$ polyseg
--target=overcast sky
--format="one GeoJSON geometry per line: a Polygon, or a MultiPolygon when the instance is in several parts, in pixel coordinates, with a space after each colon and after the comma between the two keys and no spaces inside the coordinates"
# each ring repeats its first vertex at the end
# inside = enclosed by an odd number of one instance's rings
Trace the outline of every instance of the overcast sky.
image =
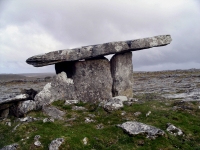
{"type": "Polygon", "coordinates": [[[26,59],[34,55],[64,49],[115,41],[121,41],[149,37],[166,34],[170,34],[173,40],[169,46],[154,48],[133,52],[133,65],[135,71],[145,71],[166,70],[181,69],[200,68],[200,1],[198,0],[136,0],[93,0],[55,0],[0,0],[0,73],[20,73],[43,72],[54,72],[54,66],[41,67],[37,68],[25,63],[26,59]]]}

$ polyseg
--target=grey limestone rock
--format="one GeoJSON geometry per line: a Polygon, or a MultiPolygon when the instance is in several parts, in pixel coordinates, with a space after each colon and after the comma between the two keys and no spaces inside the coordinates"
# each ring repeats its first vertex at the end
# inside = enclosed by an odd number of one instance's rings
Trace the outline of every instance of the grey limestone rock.
{"type": "Polygon", "coordinates": [[[66,105],[76,104],[80,102],[79,100],[66,100],[65,102],[65,106],[66,105]]]}
{"type": "Polygon", "coordinates": [[[62,111],[56,108],[57,107],[49,106],[45,105],[44,107],[43,105],[42,111],[46,114],[54,119],[58,119],[63,120],[63,116],[65,115],[65,112],[62,111]]]}
{"type": "Polygon", "coordinates": [[[64,141],[64,139],[62,138],[58,138],[54,140],[49,144],[49,150],[58,150],[61,145],[64,141]]]}
{"type": "MultiPolygon", "coordinates": [[[[57,76],[59,76],[59,75],[61,71],[61,74],[65,73],[68,78],[68,80],[72,80],[73,84],[69,89],[66,85],[62,87],[66,87],[64,88],[60,88],[59,84],[63,80],[56,82],[57,84],[58,85],[51,88],[55,89],[55,87],[59,87],[54,91],[58,91],[60,89],[60,94],[63,90],[64,99],[72,99],[81,101],[86,102],[92,102],[106,100],[112,97],[111,88],[112,90],[112,79],[110,69],[110,63],[105,57],[101,57],[101,58],[92,59],[83,61],[71,62],[65,62],[59,63],[55,65],[56,72],[59,73],[57,76]],[[66,95],[66,93],[73,93],[70,95],[66,95]],[[68,67],[71,66],[70,68],[68,67]]],[[[58,92],[53,92],[58,95],[58,92]]]]}
{"type": "Polygon", "coordinates": [[[171,123],[167,123],[167,129],[166,130],[172,134],[176,136],[177,135],[181,136],[182,134],[183,136],[183,131],[172,124],[171,123]]]}
{"type": "Polygon", "coordinates": [[[25,100],[27,100],[29,96],[28,94],[21,94],[19,95],[18,95],[14,97],[2,100],[1,102],[0,100],[0,106],[2,104],[14,102],[25,100]]]}
{"type": "Polygon", "coordinates": [[[54,119],[52,118],[44,118],[43,121],[43,123],[50,122],[54,122],[54,119]]]}
{"type": "Polygon", "coordinates": [[[36,102],[32,100],[26,100],[28,101],[23,101],[19,103],[18,108],[20,113],[22,114],[26,114],[31,111],[34,110],[36,110],[36,102]]]}
{"type": "Polygon", "coordinates": [[[73,61],[91,58],[93,58],[110,54],[123,53],[123,52],[134,51],[151,48],[153,47],[164,46],[170,43],[172,40],[170,35],[158,35],[160,36],[156,36],[147,38],[132,40],[115,42],[105,43],[103,44],[86,46],[78,48],[61,50],[55,51],[40,55],[38,55],[31,57],[26,60],[27,63],[32,65],[36,67],[39,67],[54,64],[61,62],[68,61],[73,61]]]}
{"type": "Polygon", "coordinates": [[[115,96],[117,97],[113,97],[106,102],[105,103],[103,106],[104,109],[109,112],[115,110],[122,108],[124,106],[123,103],[124,102],[128,100],[126,96],[115,96]]]}
{"type": "Polygon", "coordinates": [[[47,83],[44,87],[43,90],[36,95],[35,98],[37,109],[41,109],[43,107],[41,106],[47,105],[57,100],[70,99],[76,99],[76,96],[74,88],[74,83],[72,79],[68,78],[65,72],[61,72],[60,74],[56,75],[53,79],[51,83],[47,83]]]}
{"type": "Polygon", "coordinates": [[[36,135],[34,138],[35,142],[34,140],[34,145],[39,147],[42,146],[41,142],[39,141],[40,137],[40,135],[36,135]]]}
{"type": "Polygon", "coordinates": [[[133,73],[132,56],[132,52],[128,52],[121,54],[117,54],[112,57],[111,62],[111,70],[113,81],[112,92],[113,96],[123,95],[128,97],[131,98],[133,97],[133,73]]]}
{"type": "Polygon", "coordinates": [[[144,134],[148,135],[147,136],[147,138],[155,139],[158,136],[163,135],[165,134],[163,130],[160,129],[153,126],[147,125],[146,124],[134,121],[130,121],[126,122],[120,125],[117,126],[120,127],[126,132],[131,135],[144,134]]]}
{"type": "Polygon", "coordinates": [[[0,150],[17,150],[17,149],[19,145],[16,143],[13,144],[5,146],[1,149],[0,150]]]}
{"type": "Polygon", "coordinates": [[[90,102],[101,101],[106,100],[112,97],[111,88],[112,90],[112,79],[110,69],[110,65],[109,61],[105,58],[98,58],[100,59],[82,61],[76,62],[75,65],[74,75],[72,76],[73,82],[74,80],[75,92],[78,100],[80,100],[86,102],[90,102]]]}

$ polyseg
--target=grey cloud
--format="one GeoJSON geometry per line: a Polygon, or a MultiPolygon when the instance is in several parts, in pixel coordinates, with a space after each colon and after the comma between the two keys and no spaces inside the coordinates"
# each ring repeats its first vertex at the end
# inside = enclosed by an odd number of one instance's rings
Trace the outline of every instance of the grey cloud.
{"type": "MultiPolygon", "coordinates": [[[[179,0],[175,1],[171,0],[167,1],[151,0],[153,1],[137,0],[133,1],[127,0],[113,0],[108,1],[104,0],[98,1],[89,0],[81,1],[82,0],[66,1],[62,0],[54,1],[18,0],[20,1],[11,1],[7,2],[3,1],[4,7],[0,12],[0,29],[2,29],[9,25],[19,26],[23,35],[39,34],[40,29],[57,40],[62,43],[62,46],[55,48],[69,48],[93,44],[115,41],[134,39],[164,34],[171,34],[173,40],[171,44],[165,47],[151,49],[135,52],[133,52],[133,60],[135,68],[146,68],[160,65],[156,68],[167,68],[168,64],[183,64],[188,62],[192,67],[199,67],[191,65],[197,65],[199,62],[198,56],[200,55],[200,47],[198,41],[200,41],[199,32],[200,17],[199,0],[193,0],[189,1],[185,0],[179,0]],[[33,27],[32,31],[25,30],[23,26],[33,27]]],[[[30,55],[34,53],[31,51],[30,55]]]]}

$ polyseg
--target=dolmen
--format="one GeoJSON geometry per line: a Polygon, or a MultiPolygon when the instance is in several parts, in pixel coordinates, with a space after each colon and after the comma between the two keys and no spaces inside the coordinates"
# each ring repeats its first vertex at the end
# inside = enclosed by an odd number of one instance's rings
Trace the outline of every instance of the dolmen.
{"type": "Polygon", "coordinates": [[[160,35],[156,36],[147,38],[132,40],[106,43],[97,45],[84,46],[79,48],[60,50],[38,55],[31,57],[26,60],[27,63],[36,67],[40,67],[55,64],[55,70],[57,75],[53,78],[52,82],[47,84],[42,91],[35,96],[35,101],[38,103],[37,106],[42,106],[50,103],[56,100],[79,100],[85,102],[99,102],[107,100],[112,97],[121,95],[126,96],[131,99],[133,95],[133,72],[132,55],[132,51],[137,51],[139,50],[168,45],[172,40],[170,35],[160,35]],[[110,61],[107,58],[103,57],[110,54],[114,54],[110,61]]]}

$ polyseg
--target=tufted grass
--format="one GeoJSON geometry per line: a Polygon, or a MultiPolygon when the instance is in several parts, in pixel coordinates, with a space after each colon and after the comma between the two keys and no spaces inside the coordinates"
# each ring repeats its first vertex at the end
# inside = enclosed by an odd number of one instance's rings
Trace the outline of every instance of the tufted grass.
{"type": "MultiPolygon", "coordinates": [[[[55,122],[43,123],[42,120],[28,123],[22,123],[13,133],[12,130],[18,123],[15,118],[10,118],[12,124],[11,128],[5,125],[6,120],[1,120],[0,127],[0,148],[8,144],[17,143],[20,145],[20,149],[24,150],[35,149],[39,150],[48,148],[49,143],[54,139],[63,137],[66,141],[61,145],[60,149],[65,150],[89,150],[93,149],[100,150],[127,150],[133,149],[142,150],[171,150],[175,149],[196,150],[200,149],[200,110],[198,109],[199,103],[194,101],[192,104],[194,106],[192,110],[173,110],[174,102],[172,101],[157,101],[153,100],[135,103],[131,106],[126,106],[119,110],[108,113],[96,104],[89,104],[85,103],[75,104],[78,106],[83,106],[88,109],[85,111],[73,111],[71,106],[65,106],[63,101],[57,101],[52,104],[61,110],[65,111],[66,113],[64,120],[55,120],[55,122]],[[155,140],[147,139],[145,135],[128,136],[121,128],[115,126],[129,120],[133,120],[155,126],[165,131],[165,136],[155,138],[155,140]],[[184,136],[176,136],[169,134],[166,130],[166,124],[170,122],[184,131],[184,136]],[[38,148],[34,144],[34,135],[39,135],[41,136],[40,140],[43,146],[38,148]],[[92,115],[96,115],[90,118],[96,121],[95,122],[89,123],[85,123],[85,118],[92,115]],[[82,141],[86,136],[88,139],[88,144],[84,145],[82,141]],[[96,129],[97,124],[103,124],[104,128],[102,129],[96,129]],[[143,113],[138,116],[133,116],[136,111],[143,113]],[[151,114],[146,118],[146,113],[151,110],[151,114]],[[121,115],[122,111],[127,113],[125,115],[121,115]],[[74,120],[68,120],[71,118],[77,118],[74,120]]],[[[30,116],[42,118],[47,117],[40,111],[36,111],[28,114],[30,116]]]]}

